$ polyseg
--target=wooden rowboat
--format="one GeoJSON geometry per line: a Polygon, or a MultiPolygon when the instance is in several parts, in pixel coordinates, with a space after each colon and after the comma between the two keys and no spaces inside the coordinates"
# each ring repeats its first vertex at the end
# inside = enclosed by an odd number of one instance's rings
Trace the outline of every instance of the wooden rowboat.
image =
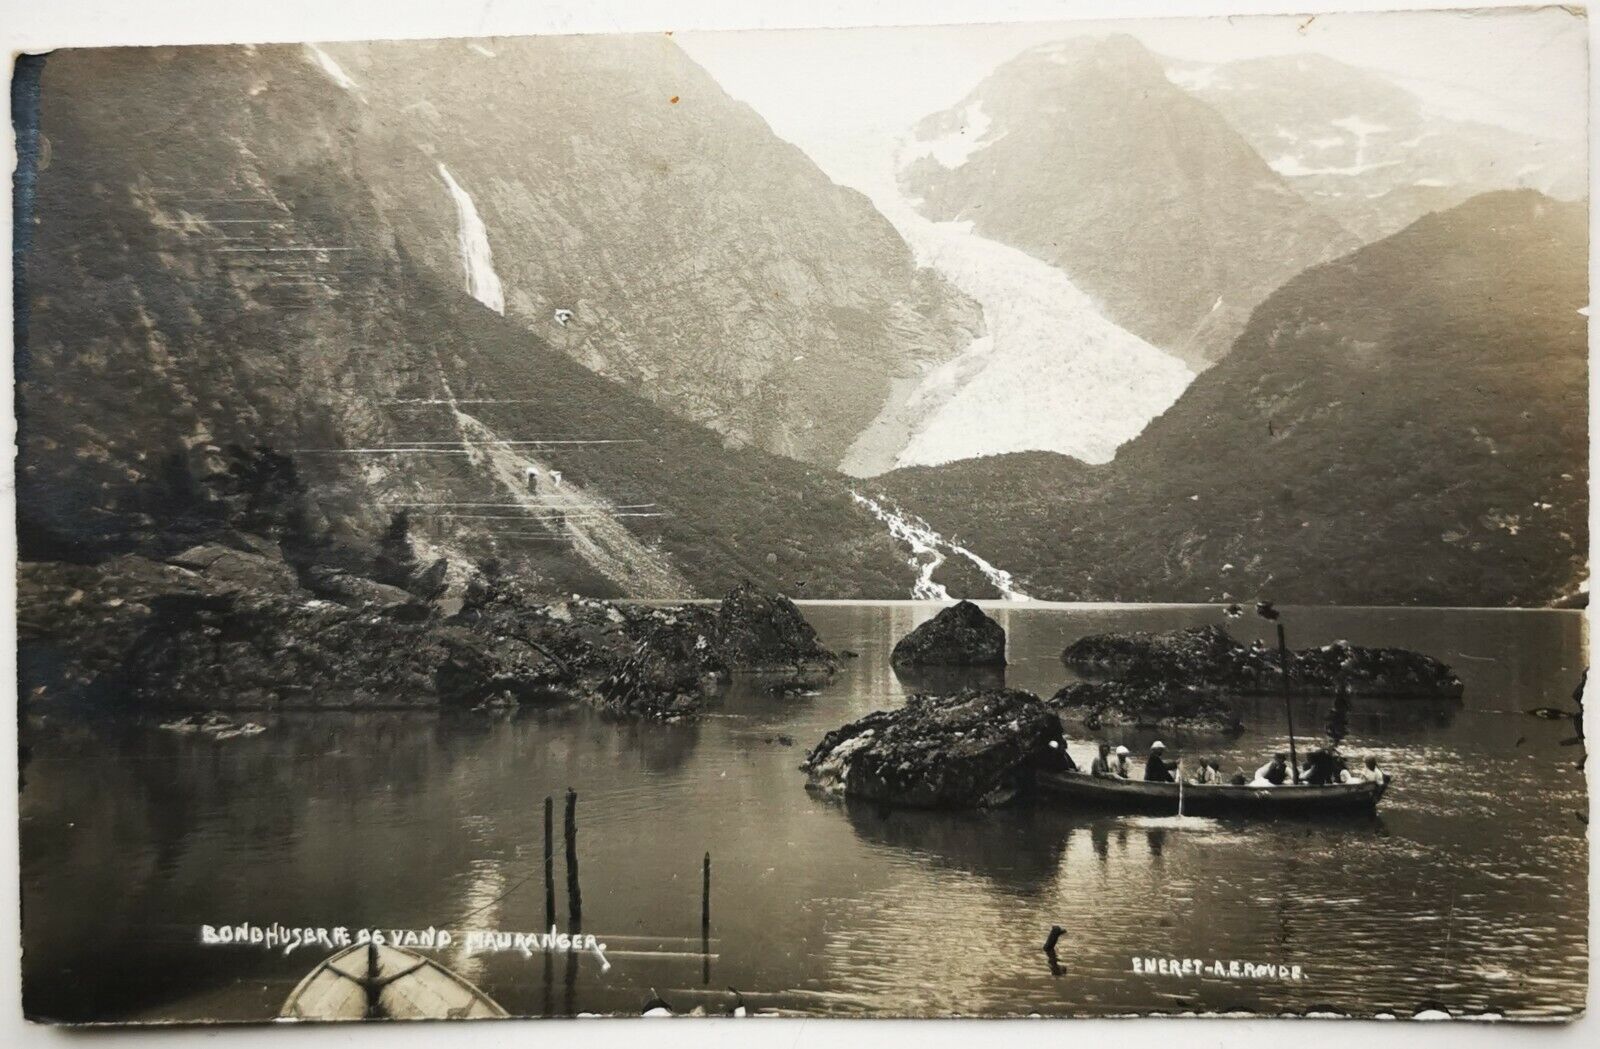
{"type": "Polygon", "coordinates": [[[353,945],[326,958],[293,989],[279,1013],[281,1019],[315,1021],[337,1021],[371,1019],[457,1019],[506,1018],[509,1014],[481,990],[440,963],[415,952],[392,946],[377,946],[369,943],[353,945]]]}
{"type": "MultiPolygon", "coordinates": [[[[1182,814],[1200,816],[1237,816],[1261,818],[1372,813],[1388,787],[1388,779],[1381,783],[1362,782],[1322,786],[1288,785],[1274,787],[1182,784],[1182,814]]],[[[1039,774],[1037,784],[1042,795],[1068,803],[1073,807],[1168,815],[1179,815],[1179,784],[1150,782],[1095,777],[1080,771],[1039,774]]]]}

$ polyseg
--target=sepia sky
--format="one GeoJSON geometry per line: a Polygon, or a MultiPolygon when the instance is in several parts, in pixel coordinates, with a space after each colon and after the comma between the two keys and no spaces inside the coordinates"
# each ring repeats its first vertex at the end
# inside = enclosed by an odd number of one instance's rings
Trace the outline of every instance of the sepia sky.
{"type": "Polygon", "coordinates": [[[778,134],[801,146],[825,167],[864,138],[901,132],[922,116],[951,106],[1001,63],[1030,46],[1080,35],[1133,34],[1155,52],[1180,59],[1217,62],[1249,57],[1314,52],[1391,74],[1442,116],[1491,122],[1538,134],[1577,139],[1585,135],[1587,99],[1587,32],[1584,20],[1556,7],[1490,11],[1410,12],[1322,15],[1312,21],[1288,16],[1040,23],[1007,25],[677,34],[676,40],[732,94],[759,110],[778,134]]]}

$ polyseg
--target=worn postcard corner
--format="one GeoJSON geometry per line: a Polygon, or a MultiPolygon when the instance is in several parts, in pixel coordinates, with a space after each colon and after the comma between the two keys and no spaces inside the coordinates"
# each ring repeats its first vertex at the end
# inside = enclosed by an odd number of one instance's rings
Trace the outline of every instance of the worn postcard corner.
{"type": "Polygon", "coordinates": [[[13,78],[23,1011],[39,1023],[121,1025],[600,1016],[1095,1017],[1171,1015],[1562,1021],[1582,1015],[1588,983],[1588,807],[1582,715],[1589,571],[1587,26],[1575,7],[1066,23],[60,50],[17,58],[13,78]]]}

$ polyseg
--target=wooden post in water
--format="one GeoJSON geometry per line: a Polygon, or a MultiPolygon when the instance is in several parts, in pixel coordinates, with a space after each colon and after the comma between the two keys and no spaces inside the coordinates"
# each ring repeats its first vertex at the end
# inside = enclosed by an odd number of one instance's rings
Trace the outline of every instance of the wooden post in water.
{"type": "Polygon", "coordinates": [[[1294,731],[1290,682],[1290,655],[1286,643],[1284,626],[1280,621],[1277,625],[1277,636],[1279,648],[1289,741],[1292,779],[1295,784],[1299,784],[1300,778],[1294,731]]]}
{"type": "Polygon", "coordinates": [[[571,931],[577,931],[581,926],[581,896],[577,850],[577,837],[576,808],[578,797],[575,791],[569,788],[566,797],[564,828],[566,856],[567,885],[571,931]]]}
{"type": "MultiPolygon", "coordinates": [[[[576,792],[569,786],[565,801],[564,826],[565,849],[569,911],[569,933],[575,934],[580,931],[582,924],[582,908],[577,849],[576,792]]],[[[564,1015],[571,1016],[576,1015],[576,990],[578,971],[578,949],[567,950],[564,983],[564,1015]]]]}
{"type": "Polygon", "coordinates": [[[554,873],[553,830],[553,799],[548,795],[544,800],[544,854],[545,908],[545,925],[547,929],[555,925],[556,918],[556,907],[554,873]]]}
{"type": "Polygon", "coordinates": [[[381,968],[378,948],[374,940],[369,940],[366,959],[367,973],[363,985],[366,997],[366,1017],[370,1019],[381,1018],[383,1014],[380,1003],[382,984],[380,977],[381,968]]]}
{"type": "Polygon", "coordinates": [[[711,867],[711,856],[706,851],[703,862],[702,907],[702,919],[701,923],[702,935],[703,982],[709,985],[710,973],[710,954],[709,945],[710,917],[711,867]]]}

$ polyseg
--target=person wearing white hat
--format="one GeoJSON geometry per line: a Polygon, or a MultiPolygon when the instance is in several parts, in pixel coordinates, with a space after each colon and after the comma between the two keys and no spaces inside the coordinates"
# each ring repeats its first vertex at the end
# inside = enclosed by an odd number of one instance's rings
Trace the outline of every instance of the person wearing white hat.
{"type": "Polygon", "coordinates": [[[1163,754],[1166,745],[1158,740],[1151,745],[1144,776],[1146,782],[1174,782],[1174,772],[1176,764],[1168,764],[1165,760],[1163,754]]]}
{"type": "Polygon", "coordinates": [[[1119,745],[1115,751],[1116,759],[1112,769],[1113,775],[1123,779],[1130,779],[1129,760],[1130,752],[1126,746],[1119,745]]]}

